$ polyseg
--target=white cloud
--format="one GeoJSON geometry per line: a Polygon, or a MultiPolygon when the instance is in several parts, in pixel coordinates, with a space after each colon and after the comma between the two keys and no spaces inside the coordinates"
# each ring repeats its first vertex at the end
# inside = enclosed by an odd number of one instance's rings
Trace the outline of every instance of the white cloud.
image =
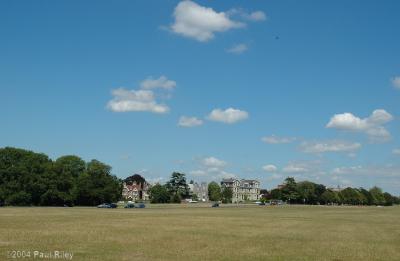
{"type": "Polygon", "coordinates": [[[316,153],[335,152],[353,152],[361,148],[361,144],[359,143],[351,143],[346,141],[334,140],[330,140],[332,141],[318,142],[303,142],[300,146],[300,148],[303,152],[308,153],[316,153]]]}
{"type": "Polygon", "coordinates": [[[248,46],[246,44],[240,43],[242,44],[237,44],[228,49],[227,50],[228,53],[239,54],[240,54],[248,50],[248,46]]]}
{"type": "Polygon", "coordinates": [[[400,167],[395,165],[387,164],[389,165],[377,166],[379,165],[373,166],[374,165],[369,166],[365,166],[357,165],[359,166],[340,167],[334,168],[331,172],[331,174],[338,175],[344,175],[348,176],[352,175],[353,177],[358,176],[363,177],[386,178],[400,178],[400,167]]]}
{"type": "Polygon", "coordinates": [[[223,12],[217,12],[210,8],[198,5],[197,3],[188,0],[186,1],[182,1],[175,7],[174,16],[175,20],[170,29],[175,33],[203,42],[207,41],[213,38],[216,32],[223,32],[232,29],[244,27],[245,24],[231,20],[227,14],[223,12]]]}
{"type": "Polygon", "coordinates": [[[393,154],[400,155],[400,148],[395,148],[397,149],[393,149],[392,152],[393,154]]]}
{"type": "Polygon", "coordinates": [[[392,78],[392,84],[396,89],[400,89],[400,76],[395,76],[397,77],[392,78]]]}
{"type": "Polygon", "coordinates": [[[141,82],[140,87],[143,89],[154,89],[159,88],[169,90],[171,90],[176,87],[176,82],[172,80],[170,80],[166,77],[165,76],[161,76],[157,79],[153,79],[152,77],[149,77],[141,82]]]}
{"type": "Polygon", "coordinates": [[[229,16],[233,16],[237,15],[241,17],[243,19],[254,22],[265,21],[267,18],[266,14],[262,11],[258,10],[259,11],[248,12],[245,10],[241,8],[235,8],[231,9],[227,12],[229,16]]]}
{"type": "Polygon", "coordinates": [[[112,90],[112,95],[115,97],[107,103],[107,108],[115,112],[145,111],[162,114],[169,112],[169,107],[164,104],[160,104],[156,102],[153,91],[147,90],[128,90],[123,88],[120,88],[112,90]]]}
{"type": "Polygon", "coordinates": [[[310,170],[309,169],[307,165],[308,164],[296,163],[290,163],[281,170],[285,173],[304,173],[310,170]]]}
{"type": "Polygon", "coordinates": [[[292,137],[278,137],[274,135],[270,135],[272,136],[267,136],[262,138],[262,141],[266,143],[273,144],[279,144],[290,143],[296,140],[296,138],[292,137]]]}
{"type": "Polygon", "coordinates": [[[383,125],[389,122],[393,119],[393,116],[384,110],[382,109],[378,109],[373,111],[373,112],[369,117],[362,119],[350,113],[335,114],[330,120],[326,127],[329,128],[333,128],[346,131],[362,132],[367,134],[371,141],[385,141],[390,140],[391,136],[389,132],[383,125]]]}
{"type": "Polygon", "coordinates": [[[245,18],[251,21],[262,21],[266,20],[267,17],[264,12],[260,11],[254,11],[254,12],[247,14],[248,13],[243,13],[244,18],[245,18]]]}
{"type": "Polygon", "coordinates": [[[279,169],[274,165],[271,164],[267,165],[266,165],[262,167],[264,171],[269,172],[275,172],[279,169]]]}
{"type": "Polygon", "coordinates": [[[178,125],[182,127],[194,127],[199,126],[203,124],[203,121],[195,117],[191,117],[181,116],[179,120],[178,125]]]}
{"type": "Polygon", "coordinates": [[[214,157],[207,157],[202,160],[202,164],[207,167],[212,168],[222,168],[226,166],[228,164],[225,161],[218,159],[214,157]]]}
{"type": "Polygon", "coordinates": [[[229,124],[231,124],[244,120],[248,118],[248,112],[237,109],[231,108],[224,110],[219,109],[215,109],[208,115],[207,119],[214,121],[221,122],[229,124]]]}

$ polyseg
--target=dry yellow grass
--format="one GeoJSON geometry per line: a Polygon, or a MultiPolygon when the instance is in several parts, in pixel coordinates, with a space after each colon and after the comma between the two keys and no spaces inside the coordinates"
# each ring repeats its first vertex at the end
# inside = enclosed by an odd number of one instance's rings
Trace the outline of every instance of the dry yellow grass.
{"type": "Polygon", "coordinates": [[[18,250],[35,251],[52,251],[57,250],[74,252],[73,260],[337,260],[400,260],[400,207],[345,207],[299,206],[270,207],[252,206],[210,208],[209,205],[154,205],[145,209],[122,209],[72,208],[0,208],[0,260],[7,260],[7,251],[18,250]]]}

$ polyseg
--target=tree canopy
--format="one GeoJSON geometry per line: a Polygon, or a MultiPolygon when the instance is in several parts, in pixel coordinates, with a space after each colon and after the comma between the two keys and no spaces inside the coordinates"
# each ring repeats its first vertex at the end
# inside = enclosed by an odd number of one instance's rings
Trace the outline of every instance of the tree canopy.
{"type": "Polygon", "coordinates": [[[53,161],[48,156],[44,154],[16,148],[7,147],[0,149],[0,201],[8,205],[32,205],[51,206],[76,205],[95,205],[104,202],[113,202],[119,199],[122,189],[120,180],[111,174],[111,167],[94,159],[87,163],[77,156],[71,155],[63,156],[53,161]]]}

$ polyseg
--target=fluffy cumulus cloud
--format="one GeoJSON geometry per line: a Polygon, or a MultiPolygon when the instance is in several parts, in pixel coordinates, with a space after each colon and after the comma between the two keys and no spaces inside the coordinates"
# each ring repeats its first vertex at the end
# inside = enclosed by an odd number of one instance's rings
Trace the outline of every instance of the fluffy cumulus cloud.
{"type": "Polygon", "coordinates": [[[181,1],[176,7],[173,15],[175,19],[174,23],[170,27],[172,32],[203,42],[207,41],[214,38],[215,33],[227,31],[232,29],[244,27],[245,24],[231,19],[227,13],[214,11],[212,8],[202,6],[192,1],[181,1]]]}
{"type": "Polygon", "coordinates": [[[230,124],[232,124],[241,121],[245,120],[249,117],[248,112],[237,109],[231,108],[224,110],[219,109],[215,109],[208,115],[207,119],[214,121],[230,124]]]}
{"type": "Polygon", "coordinates": [[[274,165],[270,164],[269,164],[264,166],[263,165],[262,169],[267,172],[272,172],[270,173],[275,172],[279,169],[274,165]]]}
{"type": "Polygon", "coordinates": [[[194,127],[199,126],[203,124],[203,121],[195,117],[193,117],[181,116],[178,123],[178,126],[185,127],[194,127]]]}
{"type": "Polygon", "coordinates": [[[337,114],[332,117],[329,122],[326,126],[328,128],[332,128],[340,130],[348,131],[361,132],[366,133],[371,140],[380,142],[390,140],[391,136],[389,132],[383,125],[393,120],[393,116],[389,113],[382,109],[377,109],[368,117],[362,119],[356,116],[351,113],[347,113],[337,114]]]}
{"type": "Polygon", "coordinates": [[[240,43],[242,44],[237,44],[226,50],[228,53],[239,54],[240,54],[248,50],[248,46],[246,44],[240,43]]]}
{"type": "Polygon", "coordinates": [[[303,152],[308,153],[314,153],[337,152],[346,152],[350,153],[355,151],[361,148],[361,144],[360,143],[356,143],[344,141],[336,140],[330,140],[332,141],[316,142],[318,141],[310,142],[303,142],[300,146],[300,148],[303,152]]]}
{"type": "Polygon", "coordinates": [[[151,77],[149,77],[141,82],[140,87],[143,89],[154,89],[159,88],[163,89],[170,90],[174,89],[176,86],[176,82],[172,80],[170,80],[166,77],[165,76],[161,76],[157,79],[155,79],[151,77]]]}
{"type": "Polygon", "coordinates": [[[397,88],[395,89],[400,89],[400,76],[395,76],[397,77],[392,78],[392,83],[393,87],[397,88]]]}
{"type": "Polygon", "coordinates": [[[261,139],[263,142],[271,144],[281,144],[290,143],[296,140],[296,138],[292,137],[280,137],[273,135],[269,136],[266,136],[261,139]]]}
{"type": "Polygon", "coordinates": [[[132,112],[145,111],[162,114],[162,113],[166,113],[169,111],[169,107],[164,104],[159,104],[155,99],[154,93],[149,90],[128,90],[123,88],[120,88],[112,90],[113,99],[108,102],[107,108],[115,112],[132,112]]]}
{"type": "Polygon", "coordinates": [[[211,168],[222,168],[226,166],[227,164],[226,162],[217,158],[213,157],[207,157],[202,160],[202,164],[206,167],[211,168]]]}
{"type": "Polygon", "coordinates": [[[150,90],[159,88],[164,89],[171,91],[176,85],[176,81],[168,80],[165,76],[161,76],[161,77],[157,79],[149,78],[141,82],[139,90],[130,90],[123,88],[114,89],[111,93],[114,98],[107,103],[107,108],[112,111],[117,112],[146,112],[144,111],[161,114],[167,113],[170,110],[168,106],[157,101],[155,93],[156,90],[150,90]]]}

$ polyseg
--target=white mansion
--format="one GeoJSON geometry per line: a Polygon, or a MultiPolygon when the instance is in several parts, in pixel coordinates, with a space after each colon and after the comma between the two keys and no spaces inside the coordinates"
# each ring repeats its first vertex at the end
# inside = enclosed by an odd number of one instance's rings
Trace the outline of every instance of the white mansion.
{"type": "Polygon", "coordinates": [[[252,200],[259,200],[260,198],[260,182],[256,180],[246,180],[244,179],[240,180],[231,178],[229,179],[223,179],[221,183],[221,186],[231,188],[233,193],[232,199],[232,203],[243,202],[243,201],[252,200]]]}

